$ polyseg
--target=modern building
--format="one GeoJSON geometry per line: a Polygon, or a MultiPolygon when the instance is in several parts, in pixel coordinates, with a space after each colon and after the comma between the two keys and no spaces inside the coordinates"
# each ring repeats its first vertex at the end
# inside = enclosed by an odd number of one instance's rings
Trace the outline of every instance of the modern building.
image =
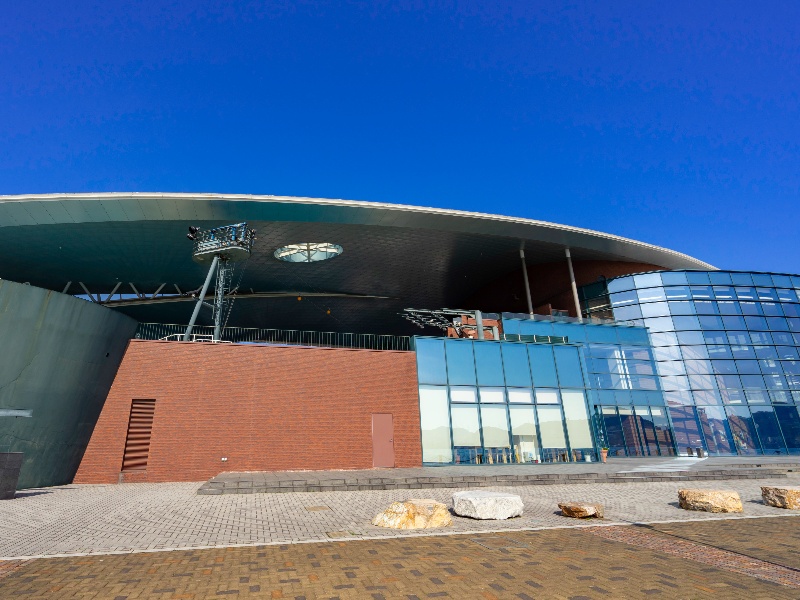
{"type": "Polygon", "coordinates": [[[0,449],[26,453],[19,487],[91,482],[202,480],[223,471],[359,468],[451,464],[529,464],[597,460],[603,447],[613,456],[668,456],[677,454],[778,454],[800,452],[799,276],[719,271],[702,261],[671,250],[599,232],[520,218],[378,203],[269,196],[116,193],[0,197],[0,338],[6,359],[0,365],[0,449]],[[247,259],[210,272],[208,260],[197,260],[197,237],[214,240],[218,228],[233,224],[239,237],[256,235],[247,259]],[[196,311],[196,323],[189,336],[185,332],[196,311]]]}

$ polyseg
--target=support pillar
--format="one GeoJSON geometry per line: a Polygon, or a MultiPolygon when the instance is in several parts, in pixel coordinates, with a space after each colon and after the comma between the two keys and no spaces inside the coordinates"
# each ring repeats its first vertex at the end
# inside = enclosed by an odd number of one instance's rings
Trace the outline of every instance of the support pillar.
{"type": "Polygon", "coordinates": [[[207,276],[196,304],[188,326],[183,338],[183,341],[189,341],[191,334],[202,305],[213,275],[219,261],[219,256],[215,255],[213,259],[207,276]]]}
{"type": "Polygon", "coordinates": [[[481,340],[485,339],[484,337],[483,324],[482,312],[476,309],[475,313],[475,317],[477,333],[477,339],[481,340]]]}
{"type": "Polygon", "coordinates": [[[582,323],[582,312],[579,300],[572,262],[569,248],[565,248],[565,253],[567,261],[571,286],[575,308],[578,320],[582,323]]]}
{"type": "Polygon", "coordinates": [[[528,276],[524,250],[524,242],[521,242],[519,252],[521,261],[524,283],[528,312],[531,315],[533,315],[533,310],[528,276]]]}

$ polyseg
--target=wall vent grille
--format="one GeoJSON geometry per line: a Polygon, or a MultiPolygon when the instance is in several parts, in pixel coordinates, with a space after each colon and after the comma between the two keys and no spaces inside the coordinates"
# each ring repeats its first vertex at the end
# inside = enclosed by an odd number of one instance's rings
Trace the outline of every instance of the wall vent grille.
{"type": "Polygon", "coordinates": [[[123,460],[122,467],[122,472],[145,471],[147,466],[155,406],[155,399],[134,399],[132,401],[123,460]]]}

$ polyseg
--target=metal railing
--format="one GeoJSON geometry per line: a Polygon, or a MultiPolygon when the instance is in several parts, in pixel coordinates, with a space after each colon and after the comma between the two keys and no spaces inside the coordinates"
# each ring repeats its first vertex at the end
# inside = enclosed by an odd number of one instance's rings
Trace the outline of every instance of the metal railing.
{"type": "MultiPolygon", "coordinates": [[[[221,334],[221,341],[236,343],[311,346],[315,347],[346,348],[377,350],[410,351],[411,347],[410,337],[404,336],[365,334],[272,329],[230,327],[225,327],[221,334]]],[[[135,334],[135,339],[156,340],[173,340],[186,331],[186,325],[149,323],[140,323],[135,334]]],[[[193,332],[199,341],[213,335],[214,326],[195,326],[193,332]]]]}

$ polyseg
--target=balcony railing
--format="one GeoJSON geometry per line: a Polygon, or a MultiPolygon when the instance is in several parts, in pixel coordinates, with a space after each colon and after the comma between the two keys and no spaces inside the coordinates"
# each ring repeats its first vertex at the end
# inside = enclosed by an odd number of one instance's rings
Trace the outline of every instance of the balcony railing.
{"type": "MultiPolygon", "coordinates": [[[[225,327],[221,334],[221,342],[308,346],[316,347],[347,348],[376,350],[411,351],[410,337],[404,336],[289,330],[253,328],[225,327]]],[[[140,323],[134,338],[149,340],[178,340],[177,334],[184,334],[187,325],[172,324],[140,323]]],[[[211,336],[214,330],[214,326],[195,326],[193,332],[198,341],[211,336]]]]}

